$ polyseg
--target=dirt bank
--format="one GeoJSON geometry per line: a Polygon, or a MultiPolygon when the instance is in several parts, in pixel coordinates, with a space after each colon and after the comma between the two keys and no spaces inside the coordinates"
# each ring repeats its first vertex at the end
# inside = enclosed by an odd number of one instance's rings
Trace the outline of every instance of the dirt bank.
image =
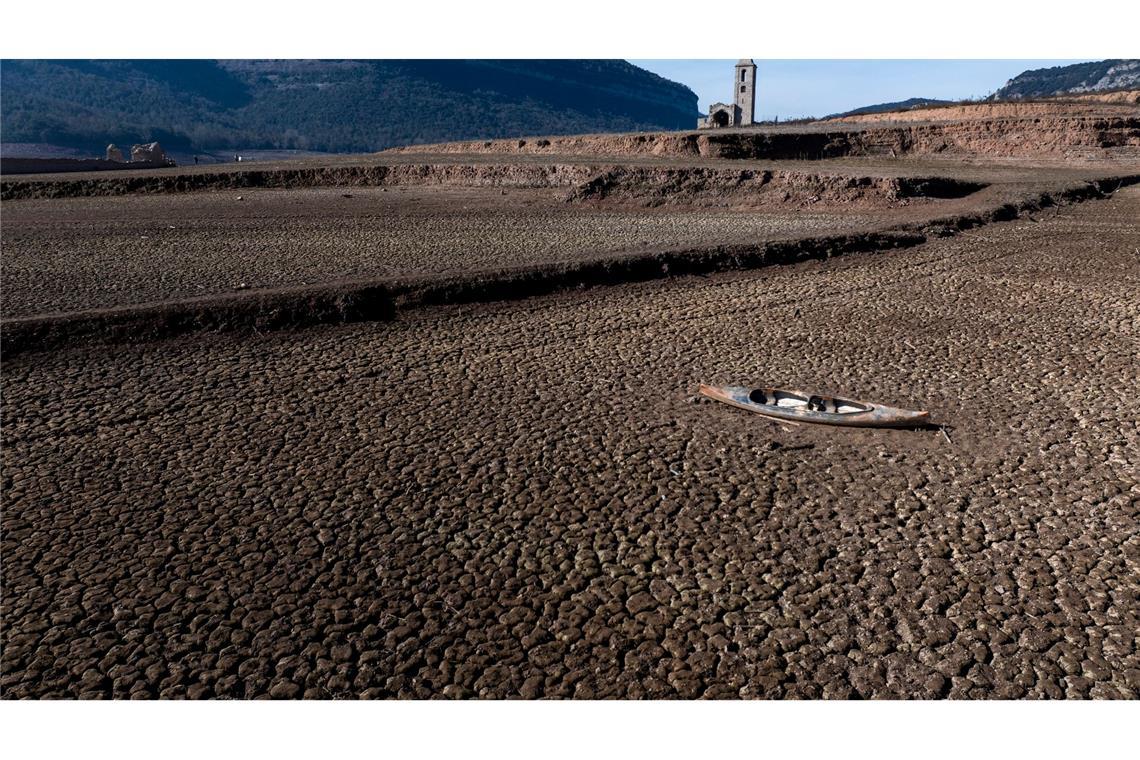
{"type": "Polygon", "coordinates": [[[605,257],[493,270],[474,270],[450,276],[374,279],[352,282],[327,282],[314,286],[264,290],[115,309],[102,309],[52,316],[9,319],[0,323],[0,347],[6,355],[90,342],[155,340],[191,332],[254,331],[391,318],[398,310],[430,305],[515,299],[562,290],[648,280],[688,274],[706,274],[833,257],[856,252],[915,246],[931,238],[951,236],[980,225],[1014,219],[1022,214],[1105,196],[1140,180],[1140,174],[1127,177],[1076,184],[968,214],[929,218],[918,224],[907,224],[874,232],[737,244],[714,244],[664,251],[650,249],[632,254],[611,253],[605,257]]]}
{"type": "Polygon", "coordinates": [[[1023,102],[1019,101],[988,102],[939,106],[869,114],[859,114],[820,121],[826,124],[874,124],[906,122],[950,122],[989,119],[1051,119],[1080,117],[1085,118],[1135,118],[1140,116],[1140,90],[1103,94],[1093,97],[1068,99],[1064,102],[1048,100],[1023,102]]]}
{"type": "Polygon", "coordinates": [[[543,154],[610,156],[695,156],[732,159],[773,160],[812,160],[850,156],[905,156],[950,155],[1004,157],[1098,157],[1107,150],[1128,149],[1140,155],[1140,114],[1106,116],[977,119],[936,123],[866,127],[846,130],[838,123],[832,128],[826,123],[801,131],[772,130],[760,128],[701,132],[624,135],[597,135],[518,140],[476,141],[396,149],[400,153],[543,154]]]}
{"type": "Polygon", "coordinates": [[[801,171],[690,167],[665,168],[555,163],[529,163],[435,163],[240,171],[214,173],[23,182],[16,180],[3,183],[4,200],[103,196],[260,188],[355,187],[417,187],[421,186],[567,189],[567,201],[599,200],[612,198],[656,204],[709,204],[753,207],[802,202],[882,203],[907,198],[955,198],[980,189],[984,184],[934,177],[874,177],[801,171]]]}
{"type": "Polygon", "coordinates": [[[615,167],[606,170],[574,188],[568,199],[580,202],[623,201],[650,205],[725,205],[741,208],[821,204],[825,206],[841,204],[847,208],[878,207],[906,199],[961,198],[984,188],[987,184],[937,177],[860,177],[820,175],[808,172],[698,169],[655,169],[615,167]]]}
{"type": "Polygon", "coordinates": [[[1,185],[4,200],[122,195],[141,193],[174,193],[204,190],[236,190],[252,188],[300,188],[325,186],[354,187],[371,187],[433,185],[480,187],[569,187],[588,180],[596,172],[592,167],[579,165],[487,164],[455,164],[418,164],[335,166],[288,169],[250,169],[195,173],[41,181],[8,180],[1,185]]]}

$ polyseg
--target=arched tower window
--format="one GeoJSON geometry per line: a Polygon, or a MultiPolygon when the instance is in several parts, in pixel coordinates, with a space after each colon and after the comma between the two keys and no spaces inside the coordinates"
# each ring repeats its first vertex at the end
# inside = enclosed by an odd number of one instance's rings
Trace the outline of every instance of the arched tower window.
{"type": "Polygon", "coordinates": [[[740,81],[745,83],[746,79],[746,71],[745,69],[741,69],[740,76],[740,81]]]}

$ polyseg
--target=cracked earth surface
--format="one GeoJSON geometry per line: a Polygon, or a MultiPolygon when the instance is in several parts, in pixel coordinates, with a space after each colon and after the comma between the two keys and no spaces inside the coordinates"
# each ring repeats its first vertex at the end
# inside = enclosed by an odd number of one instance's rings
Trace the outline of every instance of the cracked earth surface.
{"type": "Polygon", "coordinates": [[[3,697],[1032,697],[1136,697],[1140,692],[1137,634],[1140,609],[1140,401],[1134,392],[1140,309],[1140,188],[1044,217],[993,225],[911,249],[737,274],[589,290],[515,303],[418,311],[396,321],[247,338],[217,336],[19,356],[4,363],[3,697]],[[698,382],[758,382],[825,390],[928,410],[950,433],[784,427],[693,395],[698,382]]]}

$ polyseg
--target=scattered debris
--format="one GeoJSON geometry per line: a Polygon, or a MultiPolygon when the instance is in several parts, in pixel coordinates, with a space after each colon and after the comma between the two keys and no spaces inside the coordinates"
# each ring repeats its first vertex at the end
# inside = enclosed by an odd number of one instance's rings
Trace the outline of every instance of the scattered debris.
{"type": "Polygon", "coordinates": [[[954,445],[946,429],[946,425],[940,425],[939,428],[943,436],[949,444],[954,445]]]}
{"type": "Polygon", "coordinates": [[[250,285],[244,282],[240,282],[235,288],[235,290],[245,290],[250,289],[250,285]]]}
{"type": "Polygon", "coordinates": [[[241,201],[243,200],[243,196],[238,195],[236,199],[237,201],[241,201]]]}

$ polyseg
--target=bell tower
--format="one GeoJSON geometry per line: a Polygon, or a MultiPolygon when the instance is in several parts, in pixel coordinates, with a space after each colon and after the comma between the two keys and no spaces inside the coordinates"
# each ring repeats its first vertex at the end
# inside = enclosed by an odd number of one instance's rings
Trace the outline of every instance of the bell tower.
{"type": "Polygon", "coordinates": [[[734,103],[739,108],[740,118],[740,125],[750,125],[754,123],[755,107],[755,83],[757,67],[752,59],[740,59],[735,66],[734,97],[734,103]]]}

